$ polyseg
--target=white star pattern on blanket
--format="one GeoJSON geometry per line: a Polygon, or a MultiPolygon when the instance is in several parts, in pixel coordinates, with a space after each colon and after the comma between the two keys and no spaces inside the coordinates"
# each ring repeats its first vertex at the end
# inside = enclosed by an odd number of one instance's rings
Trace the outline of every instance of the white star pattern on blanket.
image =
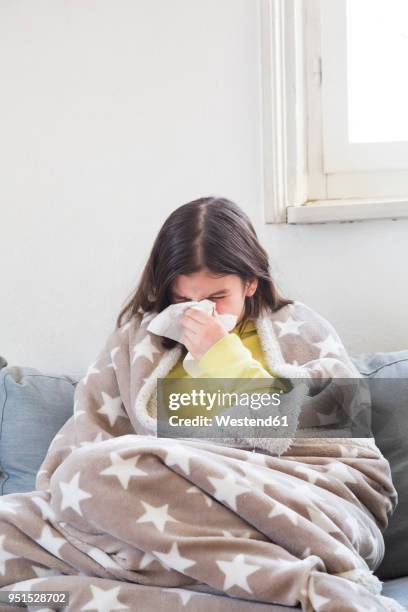
{"type": "Polygon", "coordinates": [[[5,512],[13,514],[17,514],[16,509],[20,507],[19,503],[14,502],[3,497],[0,497],[0,512],[5,512]]]}
{"type": "Polygon", "coordinates": [[[190,474],[189,461],[192,453],[179,443],[174,443],[167,452],[165,461],[166,465],[170,466],[177,465],[188,475],[190,474]]]}
{"type": "Polygon", "coordinates": [[[166,522],[170,521],[175,522],[179,522],[167,513],[168,504],[159,507],[155,507],[143,501],[141,501],[146,510],[144,514],[136,520],[137,523],[146,522],[153,522],[156,527],[163,533],[164,527],[166,522]]]}
{"type": "Polygon", "coordinates": [[[269,519],[271,517],[281,516],[280,515],[284,516],[295,525],[298,525],[299,515],[293,510],[287,506],[279,502],[275,502],[274,506],[268,515],[269,519]]]}
{"type": "Polygon", "coordinates": [[[245,563],[243,553],[235,556],[232,561],[223,561],[217,560],[216,562],[221,571],[225,574],[225,578],[223,588],[226,591],[234,586],[238,586],[249,593],[253,592],[249,586],[247,580],[248,577],[261,568],[261,567],[245,563]]]}
{"type": "Polygon", "coordinates": [[[153,554],[157,556],[163,564],[169,568],[172,568],[182,573],[184,573],[186,569],[196,564],[196,562],[190,559],[184,557],[180,554],[177,543],[173,543],[169,553],[165,553],[157,551],[153,551],[153,554]]]}
{"type": "Polygon", "coordinates": [[[327,473],[334,476],[340,480],[344,483],[357,483],[358,481],[352,474],[348,467],[344,464],[340,462],[333,462],[328,465],[327,473]]]}
{"type": "Polygon", "coordinates": [[[40,538],[37,539],[37,543],[56,556],[62,558],[60,551],[63,545],[66,544],[66,540],[61,537],[54,536],[50,527],[47,525],[43,527],[40,538]]]}
{"type": "Polygon", "coordinates": [[[125,412],[122,407],[122,400],[120,395],[116,397],[112,397],[103,390],[101,394],[104,402],[102,406],[97,411],[102,414],[107,416],[111,427],[114,425],[119,417],[125,417],[127,416],[125,412]]]}
{"type": "Polygon", "coordinates": [[[146,551],[140,561],[139,565],[140,569],[143,569],[152,563],[152,562],[157,561],[156,557],[150,553],[147,552],[146,551]]]}
{"type": "Polygon", "coordinates": [[[130,478],[133,476],[148,476],[148,473],[136,467],[139,457],[134,458],[124,459],[116,452],[112,451],[110,454],[111,466],[99,473],[102,475],[111,475],[116,476],[124,489],[128,488],[130,478]]]}
{"type": "Polygon", "coordinates": [[[180,598],[183,606],[187,606],[186,605],[194,595],[194,593],[190,591],[184,590],[186,589],[172,588],[166,588],[162,591],[177,594],[180,598]]]}
{"type": "Polygon", "coordinates": [[[156,353],[160,353],[159,349],[153,344],[152,339],[150,335],[146,335],[144,339],[139,344],[134,347],[133,352],[134,353],[133,358],[133,363],[140,357],[144,357],[152,362],[153,362],[154,354],[156,353]]]}
{"type": "Polygon", "coordinates": [[[47,568],[34,565],[31,565],[32,569],[35,574],[36,574],[38,578],[46,578],[52,576],[56,576],[63,575],[59,571],[51,569],[47,569],[47,568]]]}
{"type": "Polygon", "coordinates": [[[314,345],[320,348],[319,358],[322,358],[330,354],[337,356],[339,355],[342,348],[342,345],[338,342],[335,339],[330,333],[326,339],[320,342],[315,342],[314,345]]]}
{"type": "Polygon", "coordinates": [[[246,457],[246,461],[267,467],[267,456],[261,453],[252,452],[251,455],[246,457]]]}
{"type": "Polygon", "coordinates": [[[208,507],[210,507],[211,506],[213,502],[212,502],[211,498],[204,494],[202,490],[197,487],[197,486],[194,485],[185,491],[189,494],[193,493],[197,493],[203,495],[204,495],[204,499],[208,507]]]}
{"type": "Polygon", "coordinates": [[[76,512],[82,516],[82,512],[80,508],[80,502],[84,500],[92,497],[92,495],[82,490],[79,485],[80,472],[77,472],[73,477],[69,483],[61,482],[59,483],[62,493],[61,510],[68,508],[73,508],[76,512]]]}
{"type": "Polygon", "coordinates": [[[88,610],[90,611],[105,612],[112,612],[118,610],[128,610],[129,607],[120,602],[118,598],[120,591],[120,587],[118,586],[111,589],[105,590],[92,585],[90,586],[92,593],[92,599],[84,606],[80,609],[84,612],[88,610]]]}
{"type": "Polygon", "coordinates": [[[52,508],[49,503],[41,496],[33,496],[31,499],[34,504],[39,508],[42,514],[42,518],[45,520],[55,521],[55,514],[52,508]]]}
{"type": "Polygon", "coordinates": [[[218,500],[227,502],[229,506],[236,510],[237,508],[237,497],[242,494],[247,493],[252,489],[237,484],[236,480],[232,473],[228,473],[224,478],[219,478],[208,476],[207,477],[215,489],[213,495],[218,500]]]}
{"type": "Polygon", "coordinates": [[[288,317],[287,321],[281,322],[276,322],[276,325],[280,328],[279,337],[290,334],[299,334],[299,327],[305,324],[305,321],[295,321],[292,317],[288,317]]]}
{"type": "Polygon", "coordinates": [[[9,551],[7,551],[4,547],[5,536],[3,535],[1,536],[0,537],[0,575],[4,575],[5,573],[5,565],[7,561],[17,558],[17,556],[9,551]]]}

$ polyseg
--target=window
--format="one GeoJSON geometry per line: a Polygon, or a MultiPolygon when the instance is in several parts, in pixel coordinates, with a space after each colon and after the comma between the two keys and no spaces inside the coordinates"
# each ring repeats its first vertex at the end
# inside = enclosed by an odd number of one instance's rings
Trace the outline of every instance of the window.
{"type": "Polygon", "coordinates": [[[408,0],[261,0],[265,208],[267,221],[297,223],[356,220],[374,218],[408,217],[408,0]]]}

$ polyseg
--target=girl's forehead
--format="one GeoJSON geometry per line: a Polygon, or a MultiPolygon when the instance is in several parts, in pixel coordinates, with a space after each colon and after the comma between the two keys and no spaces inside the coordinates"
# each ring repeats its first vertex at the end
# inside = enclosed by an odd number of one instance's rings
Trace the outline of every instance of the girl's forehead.
{"type": "Polygon", "coordinates": [[[183,295],[182,292],[187,290],[191,292],[200,291],[219,291],[232,289],[240,286],[241,279],[235,275],[227,275],[220,277],[216,277],[203,273],[195,273],[190,275],[178,275],[172,283],[172,288],[173,292],[183,295]]]}

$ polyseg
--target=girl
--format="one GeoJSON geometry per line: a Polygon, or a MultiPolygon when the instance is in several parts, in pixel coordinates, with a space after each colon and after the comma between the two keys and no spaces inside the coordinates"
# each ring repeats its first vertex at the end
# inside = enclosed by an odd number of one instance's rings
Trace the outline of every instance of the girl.
{"type": "MultiPolygon", "coordinates": [[[[259,242],[254,228],[248,216],[233,202],[224,198],[207,197],[190,202],[179,207],[168,217],[158,234],[140,281],[134,295],[119,314],[117,321],[118,328],[138,312],[161,311],[172,303],[194,300],[210,299],[215,302],[218,314],[227,313],[237,315],[237,323],[231,334],[227,332],[216,318],[196,309],[186,309],[182,318],[183,334],[181,338],[182,355],[167,376],[177,378],[190,378],[189,374],[184,370],[182,363],[188,350],[204,371],[203,377],[246,378],[274,376],[265,359],[254,321],[269,309],[274,313],[294,301],[280,296],[271,277],[267,253],[259,242]]],[[[177,343],[173,340],[164,337],[161,344],[166,348],[173,348],[177,343]]]]}
{"type": "MultiPolygon", "coordinates": [[[[270,310],[275,312],[294,301],[280,296],[271,277],[267,253],[260,244],[251,221],[241,208],[231,201],[224,198],[207,197],[180,206],[167,219],[160,230],[135,293],[118,316],[116,326],[120,327],[137,313],[142,311],[146,314],[145,321],[151,319],[151,310],[159,312],[171,304],[187,301],[208,299],[215,302],[217,314],[229,313],[237,316],[237,323],[229,334],[215,316],[193,308],[186,308],[182,318],[183,333],[180,339],[180,357],[164,378],[180,380],[191,377],[182,365],[186,353],[190,352],[197,361],[202,372],[199,377],[211,379],[275,378],[275,374],[266,360],[255,323],[256,319],[270,310]]],[[[206,415],[205,411],[186,405],[177,412],[180,419],[206,415]]],[[[174,348],[178,343],[163,336],[161,343],[165,349],[174,348]]],[[[263,390],[288,389],[284,381],[278,381],[263,390]]],[[[248,438],[235,442],[229,438],[224,443],[241,446],[252,445],[248,438]]],[[[266,448],[266,439],[258,441],[258,447],[266,448]]],[[[232,383],[228,388],[229,392],[238,390],[232,383]]],[[[220,410],[218,406],[211,409],[212,416],[220,410]]],[[[179,388],[174,384],[171,389],[174,394],[179,388]]],[[[245,391],[243,385],[239,383],[239,391],[245,391]]]]}
{"type": "MultiPolygon", "coordinates": [[[[224,198],[206,197],[184,204],[171,213],[160,229],[137,288],[118,316],[116,323],[118,329],[130,324],[136,318],[142,316],[142,326],[146,326],[153,317],[171,304],[194,300],[210,299],[215,303],[218,314],[228,313],[238,316],[236,326],[229,334],[214,316],[193,308],[188,308],[183,312],[180,343],[164,337],[158,340],[162,353],[148,373],[141,395],[145,402],[135,400],[136,431],[156,434],[158,428],[156,389],[158,379],[188,379],[191,375],[183,368],[183,361],[188,351],[197,361],[201,372],[199,379],[238,379],[237,389],[231,384],[228,390],[245,391],[241,379],[265,379],[264,390],[288,391],[291,387],[288,378],[326,378],[332,375],[347,377],[360,376],[347,354],[335,330],[325,319],[300,302],[285,298],[280,295],[271,277],[268,255],[259,242],[254,227],[245,212],[233,202],[224,198]]],[[[298,402],[292,405],[290,428],[282,429],[286,438],[266,438],[264,429],[260,438],[246,437],[240,434],[233,438],[206,438],[226,445],[277,454],[284,452],[292,441],[288,434],[296,429],[300,406],[298,402]]],[[[188,405],[178,411],[179,418],[203,416],[207,413],[188,405]]],[[[308,415],[305,407],[300,418],[301,427],[319,425],[314,413],[308,415]]],[[[162,406],[160,413],[161,420],[168,421],[168,411],[162,406]]],[[[168,435],[168,428],[159,430],[162,437],[168,435]]],[[[218,405],[212,414],[220,411],[218,405]]]]}

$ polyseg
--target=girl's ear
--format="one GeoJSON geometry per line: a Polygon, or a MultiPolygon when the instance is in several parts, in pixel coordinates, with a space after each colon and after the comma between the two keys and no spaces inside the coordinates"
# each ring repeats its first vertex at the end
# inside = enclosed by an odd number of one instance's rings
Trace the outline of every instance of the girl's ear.
{"type": "Polygon", "coordinates": [[[258,280],[259,279],[255,278],[253,280],[247,283],[246,293],[245,291],[246,298],[247,297],[251,297],[255,292],[257,288],[258,284],[258,280]]]}

